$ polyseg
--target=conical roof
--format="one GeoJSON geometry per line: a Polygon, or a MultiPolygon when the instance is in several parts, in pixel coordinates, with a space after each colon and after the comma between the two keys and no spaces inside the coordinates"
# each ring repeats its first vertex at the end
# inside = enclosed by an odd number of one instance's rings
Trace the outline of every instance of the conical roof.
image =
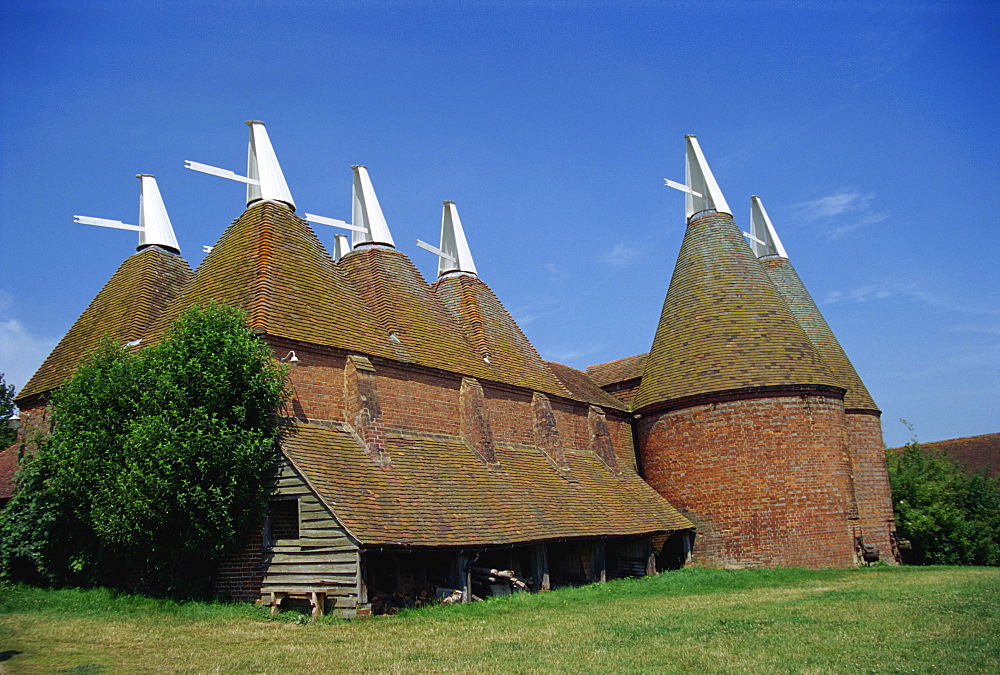
{"type": "Polygon", "coordinates": [[[184,259],[155,245],[149,245],[125,260],[18,394],[19,401],[58,387],[71,377],[81,361],[96,349],[105,336],[120,344],[146,338],[152,325],[190,280],[192,272],[184,259]]]}
{"type": "Polygon", "coordinates": [[[841,389],[741,235],[730,214],[712,213],[690,220],[664,304],[654,341],[645,365],[642,381],[632,407],[639,412],[645,407],[726,392],[739,393],[774,388],[830,387],[841,389]]]}
{"type": "Polygon", "coordinates": [[[877,407],[858,374],[787,257],[772,255],[760,259],[761,264],[828,367],[841,386],[847,389],[844,399],[845,408],[849,411],[878,411],[877,407]]]}
{"type": "Polygon", "coordinates": [[[394,249],[377,245],[365,245],[345,255],[338,264],[344,270],[359,295],[355,304],[357,311],[370,315],[375,324],[374,334],[385,346],[373,354],[493,381],[504,381],[498,371],[478,354],[442,301],[435,295],[418,270],[406,255],[394,249]]]}
{"type": "Polygon", "coordinates": [[[285,204],[277,201],[258,201],[251,205],[226,231],[196,271],[193,280],[156,327],[161,332],[180,312],[189,307],[214,301],[239,307],[247,311],[249,327],[264,334],[372,354],[386,353],[386,340],[378,340],[374,320],[362,309],[360,298],[345,274],[332,260],[310,227],[285,204]]]}
{"type": "Polygon", "coordinates": [[[567,396],[570,392],[553,373],[489,286],[473,274],[450,274],[439,278],[432,286],[435,295],[441,299],[455,317],[470,342],[474,345],[480,356],[486,359],[498,371],[503,381],[546,393],[567,396]]]}

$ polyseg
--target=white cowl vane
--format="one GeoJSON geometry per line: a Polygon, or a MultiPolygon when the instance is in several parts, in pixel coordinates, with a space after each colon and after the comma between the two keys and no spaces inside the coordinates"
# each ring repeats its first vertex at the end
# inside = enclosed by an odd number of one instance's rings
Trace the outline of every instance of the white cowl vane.
{"type": "Polygon", "coordinates": [[[148,174],[140,174],[136,176],[141,180],[139,225],[127,224],[121,221],[77,215],[73,218],[78,223],[135,231],[139,233],[138,251],[151,246],[157,246],[177,254],[181,252],[155,178],[148,174]]]}

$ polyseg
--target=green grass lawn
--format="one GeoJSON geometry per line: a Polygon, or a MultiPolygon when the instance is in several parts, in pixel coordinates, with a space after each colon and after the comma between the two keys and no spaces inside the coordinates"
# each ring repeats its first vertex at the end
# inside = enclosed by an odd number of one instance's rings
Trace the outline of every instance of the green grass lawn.
{"type": "Polygon", "coordinates": [[[128,673],[143,672],[305,673],[310,672],[512,672],[912,673],[1000,673],[1000,568],[935,567],[907,568],[876,567],[856,570],[755,570],[733,571],[687,569],[651,578],[620,581],[535,595],[522,594],[470,605],[426,608],[396,615],[348,622],[329,617],[304,626],[292,612],[269,620],[266,607],[178,603],[100,591],[51,591],[0,585],[0,672],[128,673]]]}

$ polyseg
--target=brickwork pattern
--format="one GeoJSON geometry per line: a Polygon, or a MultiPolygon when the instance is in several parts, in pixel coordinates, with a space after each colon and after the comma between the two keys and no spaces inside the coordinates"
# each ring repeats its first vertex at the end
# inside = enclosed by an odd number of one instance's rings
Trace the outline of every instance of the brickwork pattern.
{"type": "Polygon", "coordinates": [[[263,565],[262,531],[259,529],[249,536],[245,546],[238,552],[230,554],[223,559],[215,576],[212,587],[214,594],[237,601],[252,602],[260,598],[260,590],[264,580],[263,565]]]}
{"type": "Polygon", "coordinates": [[[568,471],[569,468],[557,426],[555,415],[548,397],[543,394],[536,392],[532,396],[533,426],[534,444],[562,471],[568,471]]]}
{"type": "Polygon", "coordinates": [[[786,397],[732,401],[697,406],[640,418],[639,433],[645,479],[698,525],[693,562],[702,565],[845,567],[854,565],[854,546],[847,517],[852,497],[841,400],[823,397],[786,397]]]}
{"type": "Polygon", "coordinates": [[[852,414],[846,414],[849,447],[854,475],[854,487],[859,517],[858,526],[865,543],[878,546],[882,561],[893,563],[890,534],[895,531],[894,514],[879,416],[875,414],[852,414]]]}
{"type": "Polygon", "coordinates": [[[344,419],[352,436],[357,440],[371,460],[381,465],[387,465],[390,460],[386,450],[385,435],[382,425],[380,399],[376,381],[375,369],[367,358],[352,355],[347,359],[344,370],[344,419]]]}
{"type": "Polygon", "coordinates": [[[463,439],[475,452],[488,468],[499,468],[492,433],[486,411],[483,388],[474,378],[462,378],[459,399],[459,412],[461,431],[463,439]]]}

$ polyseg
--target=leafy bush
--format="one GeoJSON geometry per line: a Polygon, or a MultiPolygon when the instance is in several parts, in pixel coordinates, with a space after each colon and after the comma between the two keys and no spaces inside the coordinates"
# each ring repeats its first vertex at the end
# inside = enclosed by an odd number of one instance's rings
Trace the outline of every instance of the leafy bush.
{"type": "Polygon", "coordinates": [[[918,564],[1000,565],[1000,480],[989,478],[985,472],[968,473],[943,450],[922,447],[914,441],[895,453],[888,453],[887,459],[898,534],[911,542],[912,549],[902,551],[904,563],[918,564]]]}
{"type": "Polygon", "coordinates": [[[179,317],[162,342],[135,353],[109,343],[104,344],[53,397],[54,431],[21,470],[18,491],[0,518],[0,578],[52,584],[119,584],[131,574],[142,573],[150,585],[179,595],[202,592],[219,559],[262,519],[264,504],[261,480],[272,465],[280,427],[276,411],[284,396],[284,370],[272,361],[269,349],[246,327],[243,313],[230,307],[213,305],[189,310],[179,317]]]}

